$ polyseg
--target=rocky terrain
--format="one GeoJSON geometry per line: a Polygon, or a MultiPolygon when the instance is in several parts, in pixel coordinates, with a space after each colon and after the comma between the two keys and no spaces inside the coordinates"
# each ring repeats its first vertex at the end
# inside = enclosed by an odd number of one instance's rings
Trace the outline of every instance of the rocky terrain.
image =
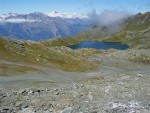
{"type": "MultiPolygon", "coordinates": [[[[78,112],[87,113],[150,113],[150,83],[149,85],[150,79],[150,64],[149,66],[150,60],[150,50],[136,50],[130,49],[132,50],[128,50],[122,51],[114,50],[100,51],[102,52],[89,57],[89,60],[100,62],[102,63],[99,66],[98,70],[92,72],[76,73],[78,72],[69,73],[73,78],[76,74],[84,77],[77,80],[62,81],[56,82],[52,82],[50,78],[45,78],[45,80],[42,84],[43,79],[37,80],[32,79],[32,82],[38,82],[33,85],[26,88],[17,90],[12,87],[8,90],[5,83],[6,82],[7,86],[11,85],[6,78],[5,82],[1,83],[2,88],[0,94],[0,111],[6,113],[12,112],[25,113],[70,113],[80,113],[78,112]],[[146,52],[147,59],[142,55],[146,52]],[[143,60],[136,60],[137,56],[143,60]],[[138,53],[138,55],[134,55],[138,53]]],[[[67,77],[68,72],[64,72],[67,77]]]]}

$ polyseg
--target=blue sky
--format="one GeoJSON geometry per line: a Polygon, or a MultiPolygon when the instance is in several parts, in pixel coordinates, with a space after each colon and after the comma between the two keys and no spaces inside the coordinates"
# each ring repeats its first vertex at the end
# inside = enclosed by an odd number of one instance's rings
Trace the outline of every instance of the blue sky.
{"type": "Polygon", "coordinates": [[[94,9],[99,13],[105,10],[121,11],[125,11],[132,14],[140,12],[143,12],[150,11],[150,0],[0,0],[0,14],[3,14],[11,12],[14,13],[23,13],[42,12],[47,12],[56,11],[67,12],[71,13],[74,12],[84,14],[86,14],[94,9]]]}

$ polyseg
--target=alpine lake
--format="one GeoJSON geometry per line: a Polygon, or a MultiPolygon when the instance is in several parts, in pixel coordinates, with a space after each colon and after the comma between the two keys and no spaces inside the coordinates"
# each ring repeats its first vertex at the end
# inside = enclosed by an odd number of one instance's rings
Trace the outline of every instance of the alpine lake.
{"type": "Polygon", "coordinates": [[[112,49],[124,50],[129,48],[129,46],[125,44],[123,44],[116,42],[97,42],[89,41],[85,41],[81,43],[80,44],[68,46],[70,48],[74,50],[82,48],[88,48],[101,49],[105,50],[112,49]]]}

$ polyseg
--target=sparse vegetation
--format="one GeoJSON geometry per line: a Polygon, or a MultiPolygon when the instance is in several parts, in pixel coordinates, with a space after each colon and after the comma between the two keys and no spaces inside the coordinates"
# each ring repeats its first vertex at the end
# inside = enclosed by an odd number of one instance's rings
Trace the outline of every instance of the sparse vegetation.
{"type": "MultiPolygon", "coordinates": [[[[63,45],[59,39],[59,41],[57,40],[55,44],[52,40],[53,44],[51,45],[46,45],[52,42],[45,42],[40,43],[38,42],[35,43],[27,41],[20,41],[12,40],[4,38],[1,37],[0,40],[1,40],[0,45],[1,48],[0,49],[1,54],[0,56],[1,60],[4,60],[14,62],[23,62],[31,64],[44,66],[49,67],[56,67],[69,71],[83,71],[96,69],[97,65],[95,62],[93,62],[89,61],[82,56],[77,56],[75,53],[77,52],[65,47],[59,47],[61,45],[63,45]],[[54,43],[55,45],[56,43],[57,47],[54,47],[54,43]],[[60,45],[58,46],[58,43],[60,45]],[[64,52],[61,52],[62,51],[64,52]]],[[[70,43],[74,41],[73,39],[68,39],[71,41],[69,41],[70,43]]],[[[64,40],[63,41],[64,43],[64,40]]]]}
{"type": "Polygon", "coordinates": [[[58,38],[50,40],[42,41],[40,42],[46,46],[50,47],[53,46],[53,47],[56,46],[64,46],[75,45],[79,43],[80,43],[80,41],[76,39],[71,37],[66,37],[68,38],[58,38]]]}

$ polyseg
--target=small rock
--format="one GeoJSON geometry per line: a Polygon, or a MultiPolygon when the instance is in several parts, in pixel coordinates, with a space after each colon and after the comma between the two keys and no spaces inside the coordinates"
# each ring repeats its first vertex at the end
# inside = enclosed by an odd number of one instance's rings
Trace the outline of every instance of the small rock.
{"type": "Polygon", "coordinates": [[[10,109],[8,108],[4,108],[3,111],[8,111],[10,109]]]}
{"type": "Polygon", "coordinates": [[[38,93],[42,92],[40,91],[42,90],[37,90],[38,93]]]}
{"type": "Polygon", "coordinates": [[[143,77],[143,75],[141,74],[137,74],[138,77],[143,77]]]}
{"type": "Polygon", "coordinates": [[[23,95],[27,95],[29,93],[25,90],[24,90],[20,93],[23,95]]]}
{"type": "Polygon", "coordinates": [[[59,95],[59,92],[56,92],[55,95],[59,95]]]}
{"type": "Polygon", "coordinates": [[[54,91],[58,91],[58,89],[54,89],[54,91]]]}
{"type": "Polygon", "coordinates": [[[18,101],[17,101],[15,105],[17,107],[18,107],[22,106],[22,102],[18,101]]]}
{"type": "Polygon", "coordinates": [[[27,104],[23,104],[22,106],[22,110],[24,108],[28,108],[28,105],[27,104]]]}

